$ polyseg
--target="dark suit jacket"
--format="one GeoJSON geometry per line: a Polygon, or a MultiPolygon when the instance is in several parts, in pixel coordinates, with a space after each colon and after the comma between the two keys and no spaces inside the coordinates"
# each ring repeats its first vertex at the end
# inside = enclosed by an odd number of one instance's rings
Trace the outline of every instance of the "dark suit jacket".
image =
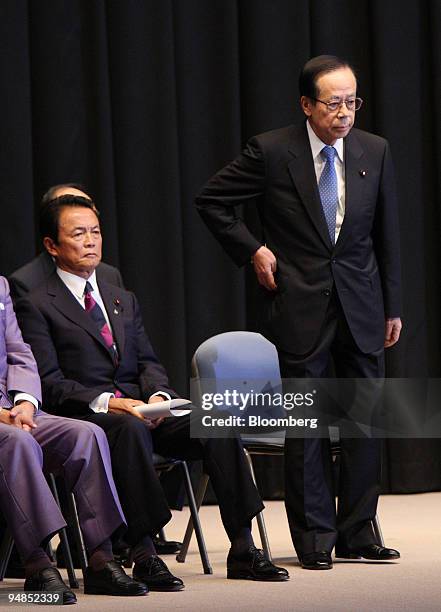
{"type": "MultiPolygon", "coordinates": [[[[15,271],[9,276],[9,280],[12,298],[15,300],[24,296],[44,282],[55,270],[55,264],[51,256],[45,250],[31,261],[15,271]]],[[[121,275],[118,269],[103,262],[98,265],[96,272],[97,274],[97,281],[101,280],[119,287],[124,287],[121,275]]]]}
{"type": "Polygon", "coordinates": [[[102,298],[108,313],[119,354],[119,365],[115,367],[112,355],[90,315],[83,309],[55,272],[46,282],[17,302],[16,309],[24,336],[31,346],[37,362],[42,383],[43,401],[48,411],[64,416],[80,416],[90,412],[89,403],[102,392],[120,390],[127,397],[147,400],[150,395],[163,390],[176,398],[176,393],[170,388],[165,370],[156,357],[145,331],[136,297],[128,291],[102,281],[98,282],[102,298]]]}
{"type": "Polygon", "coordinates": [[[262,243],[253,236],[241,218],[236,215],[234,207],[240,204],[257,204],[267,247],[273,251],[278,261],[276,278],[277,292],[272,293],[261,288],[261,310],[263,331],[282,350],[301,355],[310,351],[317,343],[333,288],[337,291],[352,334],[360,350],[367,353],[381,349],[384,341],[385,317],[400,317],[400,274],[398,216],[392,164],[388,143],[382,138],[354,128],[345,139],[345,176],[346,192],[344,220],[336,246],[331,243],[320,199],[306,124],[271,131],[252,138],[241,155],[212,178],[201,191],[196,201],[199,212],[207,225],[238,265],[246,264],[262,243]]]}

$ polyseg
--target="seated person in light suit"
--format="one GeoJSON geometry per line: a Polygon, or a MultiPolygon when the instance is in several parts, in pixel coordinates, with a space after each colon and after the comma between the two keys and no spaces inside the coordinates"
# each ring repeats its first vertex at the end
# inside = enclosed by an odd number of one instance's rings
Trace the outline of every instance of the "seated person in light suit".
{"type": "Polygon", "coordinates": [[[7,280],[0,276],[0,473],[0,505],[25,567],[26,579],[24,587],[26,591],[58,593],[62,604],[76,603],[76,596],[64,583],[57,569],[53,568],[44,548],[49,539],[64,526],[65,522],[51,493],[42,471],[43,463],[46,470],[63,476],[69,489],[75,493],[80,523],[89,557],[89,562],[84,581],[85,592],[118,595],[141,595],[147,592],[145,585],[131,580],[113,559],[110,537],[126,525],[112,476],[108,444],[102,430],[92,423],[63,418],[47,414],[41,410],[41,387],[36,364],[29,346],[24,342],[13,310],[7,280]]]}
{"type": "Polygon", "coordinates": [[[133,294],[96,278],[95,271],[101,259],[102,240],[97,209],[91,200],[77,196],[65,195],[48,202],[41,210],[40,228],[46,249],[56,262],[56,272],[43,284],[16,304],[25,339],[30,343],[39,367],[45,401],[56,414],[78,418],[97,424],[106,432],[111,452],[114,477],[128,525],[127,541],[132,547],[135,562],[133,576],[153,589],[176,590],[183,588],[183,582],[171,574],[165,564],[155,554],[151,536],[169,521],[170,513],[152,461],[152,452],[187,459],[202,459],[218,499],[222,520],[231,543],[227,564],[227,577],[232,578],[283,581],[288,578],[288,572],[271,564],[254,545],[251,533],[251,519],[264,508],[245,461],[242,447],[238,438],[206,439],[190,438],[190,418],[185,416],[146,423],[136,407],[144,402],[157,402],[176,395],[169,384],[165,370],[156,357],[143,326],[137,300],[133,294]]]}

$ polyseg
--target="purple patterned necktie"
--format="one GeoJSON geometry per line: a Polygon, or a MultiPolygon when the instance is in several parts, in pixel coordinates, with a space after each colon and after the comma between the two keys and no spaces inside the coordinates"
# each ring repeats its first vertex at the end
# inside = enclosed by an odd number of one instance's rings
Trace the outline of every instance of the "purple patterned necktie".
{"type": "Polygon", "coordinates": [[[87,280],[84,291],[84,302],[86,311],[97,325],[101,335],[102,336],[107,347],[111,349],[116,365],[118,362],[118,355],[116,346],[114,342],[113,336],[105,318],[102,310],[99,305],[94,299],[92,295],[93,287],[87,280]]]}

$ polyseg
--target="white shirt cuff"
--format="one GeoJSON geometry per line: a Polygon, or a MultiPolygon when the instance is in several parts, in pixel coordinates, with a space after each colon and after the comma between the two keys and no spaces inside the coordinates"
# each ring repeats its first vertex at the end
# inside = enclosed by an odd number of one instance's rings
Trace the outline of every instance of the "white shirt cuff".
{"type": "Polygon", "coordinates": [[[170,400],[172,399],[170,395],[168,393],[161,391],[157,392],[155,392],[155,393],[151,395],[149,399],[156,396],[162,397],[166,400],[170,400]]]}
{"type": "Polygon", "coordinates": [[[115,397],[114,393],[104,392],[95,398],[89,405],[92,411],[96,413],[108,413],[108,403],[111,398],[115,397]]]}
{"type": "Polygon", "coordinates": [[[39,403],[37,399],[31,395],[23,392],[19,392],[15,394],[14,399],[14,406],[20,401],[28,401],[33,404],[35,411],[34,409],[34,413],[35,415],[39,408],[39,403]]]}

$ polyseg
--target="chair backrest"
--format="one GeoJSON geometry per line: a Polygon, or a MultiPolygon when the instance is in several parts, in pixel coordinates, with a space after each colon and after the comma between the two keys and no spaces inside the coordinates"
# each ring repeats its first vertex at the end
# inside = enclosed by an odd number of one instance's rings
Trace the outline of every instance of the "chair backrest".
{"type": "Polygon", "coordinates": [[[273,382],[276,388],[280,383],[280,375],[277,351],[274,345],[260,334],[246,331],[231,331],[214,336],[203,342],[195,352],[192,362],[192,376],[201,379],[215,379],[219,380],[234,379],[238,376],[247,378],[262,379],[267,379],[273,382]]]}
{"type": "MultiPolygon", "coordinates": [[[[241,398],[236,407],[228,407],[229,412],[236,415],[258,415],[269,418],[285,415],[282,406],[274,406],[271,398],[278,394],[282,395],[282,388],[277,351],[274,345],[260,334],[246,331],[231,331],[214,336],[201,344],[195,353],[192,362],[192,401],[202,403],[202,398],[208,394],[221,393],[235,389],[244,395],[248,394],[251,399],[247,401],[245,408],[241,398]]],[[[217,406],[221,411],[224,406],[217,406]]]]}

